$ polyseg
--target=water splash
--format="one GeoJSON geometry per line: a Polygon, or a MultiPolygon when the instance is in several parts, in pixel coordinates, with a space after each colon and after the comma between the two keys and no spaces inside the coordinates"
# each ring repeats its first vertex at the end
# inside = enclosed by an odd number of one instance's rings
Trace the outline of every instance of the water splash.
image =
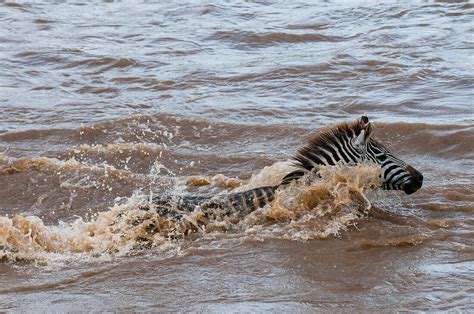
{"type": "MultiPolygon", "coordinates": [[[[234,216],[230,217],[216,210],[210,219],[197,205],[194,211],[185,214],[181,220],[161,216],[154,210],[142,210],[143,206],[150,205],[144,193],[135,193],[132,197],[117,200],[115,205],[106,211],[97,213],[87,222],[81,216],[69,223],[62,222],[48,227],[40,217],[16,215],[12,217],[0,217],[0,257],[9,261],[26,260],[48,264],[52,262],[101,257],[133,255],[141,250],[156,247],[164,248],[171,246],[179,247],[189,233],[220,233],[232,230],[247,236],[273,237],[303,241],[337,235],[351,225],[356,223],[358,219],[370,210],[370,203],[365,194],[379,186],[379,167],[368,164],[353,166],[320,167],[319,178],[311,178],[312,183],[294,183],[277,191],[275,201],[245,217],[234,216]]],[[[282,174],[274,171],[285,168],[280,162],[270,167],[266,167],[246,184],[247,187],[268,184],[272,175],[279,178],[282,174]]]]}

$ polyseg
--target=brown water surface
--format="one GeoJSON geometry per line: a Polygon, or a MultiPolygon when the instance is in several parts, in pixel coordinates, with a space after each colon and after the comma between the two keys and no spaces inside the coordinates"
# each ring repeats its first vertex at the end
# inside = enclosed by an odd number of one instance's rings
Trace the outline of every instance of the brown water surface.
{"type": "Polygon", "coordinates": [[[474,309],[474,43],[474,3],[465,1],[379,2],[324,1],[319,3],[266,1],[207,4],[199,2],[163,3],[102,2],[93,4],[61,1],[18,3],[0,1],[0,309],[18,311],[115,310],[224,311],[272,311],[311,312],[323,310],[343,311],[470,310],[474,309]],[[370,165],[324,169],[322,178],[310,187],[294,186],[279,192],[276,203],[235,222],[222,217],[197,226],[198,214],[178,225],[139,208],[150,194],[213,194],[277,182],[291,168],[286,162],[314,130],[339,122],[355,119],[366,113],[374,123],[374,136],[425,176],[423,189],[412,195],[377,189],[378,168],[370,165]]]}

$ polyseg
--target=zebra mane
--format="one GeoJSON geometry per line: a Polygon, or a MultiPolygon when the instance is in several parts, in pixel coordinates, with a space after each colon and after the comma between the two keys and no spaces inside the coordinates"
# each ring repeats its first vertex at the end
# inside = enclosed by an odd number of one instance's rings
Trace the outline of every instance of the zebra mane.
{"type": "Polygon", "coordinates": [[[297,167],[298,169],[290,173],[283,178],[281,184],[286,184],[295,179],[299,178],[309,171],[310,171],[317,165],[324,165],[323,157],[328,155],[327,152],[331,152],[335,150],[335,147],[339,147],[346,137],[350,138],[361,133],[363,127],[361,120],[357,120],[355,121],[345,122],[330,126],[322,129],[311,137],[306,145],[300,148],[292,159],[293,159],[293,166],[297,167]]]}

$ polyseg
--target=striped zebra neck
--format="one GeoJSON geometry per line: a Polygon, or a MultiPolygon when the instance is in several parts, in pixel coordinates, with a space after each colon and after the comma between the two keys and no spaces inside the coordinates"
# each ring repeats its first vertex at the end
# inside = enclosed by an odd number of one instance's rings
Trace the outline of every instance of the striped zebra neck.
{"type": "MultiPolygon", "coordinates": [[[[338,163],[347,164],[358,164],[363,158],[363,154],[355,149],[351,143],[351,139],[356,138],[367,125],[363,125],[359,119],[355,121],[342,123],[323,129],[314,135],[310,139],[306,145],[299,149],[293,159],[293,165],[298,169],[285,176],[281,182],[284,185],[300,178],[309,172],[314,172],[321,165],[334,165],[338,163]]],[[[367,130],[370,134],[371,129],[367,130]]]]}

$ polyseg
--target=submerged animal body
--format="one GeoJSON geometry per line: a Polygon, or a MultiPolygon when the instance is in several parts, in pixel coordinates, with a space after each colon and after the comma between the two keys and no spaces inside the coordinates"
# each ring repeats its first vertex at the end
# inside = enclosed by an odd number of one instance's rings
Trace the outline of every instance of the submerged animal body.
{"type": "Polygon", "coordinates": [[[225,215],[230,215],[234,214],[245,215],[272,202],[275,197],[276,190],[281,186],[287,185],[296,180],[300,180],[309,174],[316,173],[321,165],[334,166],[338,164],[355,165],[367,160],[380,165],[381,169],[380,176],[383,190],[402,190],[407,194],[411,194],[421,188],[423,180],[422,174],[406,163],[393,155],[387,148],[371,137],[372,133],[372,127],[367,116],[363,116],[359,119],[335,125],[324,129],[316,133],[305,146],[299,149],[293,160],[293,164],[297,169],[284,177],[279,185],[259,187],[250,190],[211,197],[205,196],[190,196],[174,198],[170,196],[164,197],[160,196],[153,198],[152,203],[154,208],[162,215],[176,219],[181,219],[184,214],[191,212],[198,208],[206,215],[210,215],[211,210],[218,209],[225,215]]]}

